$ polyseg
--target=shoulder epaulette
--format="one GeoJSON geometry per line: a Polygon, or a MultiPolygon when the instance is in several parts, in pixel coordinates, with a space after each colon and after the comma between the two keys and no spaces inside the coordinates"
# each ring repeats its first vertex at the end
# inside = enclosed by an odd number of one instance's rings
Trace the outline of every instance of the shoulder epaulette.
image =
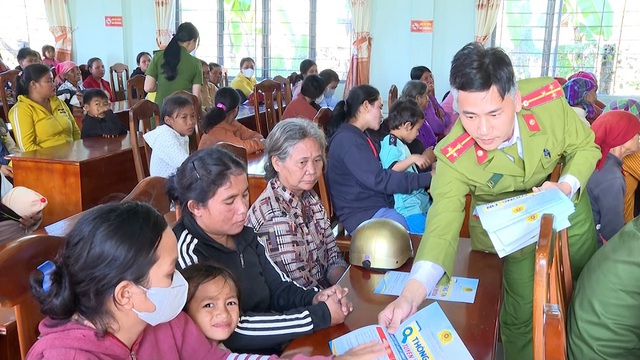
{"type": "Polygon", "coordinates": [[[442,153],[449,161],[454,162],[466,151],[474,145],[475,143],[471,135],[466,132],[464,133],[447,145],[442,148],[442,153]]]}
{"type": "Polygon", "coordinates": [[[531,109],[537,106],[539,106],[564,96],[563,93],[562,87],[555,79],[554,81],[541,87],[526,95],[522,97],[522,105],[524,109],[531,109]]]}

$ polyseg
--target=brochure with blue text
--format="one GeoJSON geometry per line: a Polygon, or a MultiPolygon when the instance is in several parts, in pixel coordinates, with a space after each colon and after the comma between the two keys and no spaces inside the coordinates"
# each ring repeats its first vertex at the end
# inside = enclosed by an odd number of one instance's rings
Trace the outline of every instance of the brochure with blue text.
{"type": "MultiPolygon", "coordinates": [[[[427,295],[427,299],[457,302],[474,303],[479,281],[478,279],[459,277],[452,277],[449,283],[445,285],[437,286],[427,295]]],[[[387,271],[374,290],[374,294],[394,295],[399,296],[409,278],[410,273],[398,271],[387,271]]]]}
{"type": "Polygon", "coordinates": [[[395,334],[389,334],[386,329],[378,325],[365,326],[328,342],[333,355],[341,355],[356,346],[369,342],[376,341],[383,344],[386,349],[386,359],[393,360],[430,360],[449,359],[464,360],[473,358],[437,302],[434,302],[411,316],[402,323],[395,334]]]}
{"type": "Polygon", "coordinates": [[[571,225],[568,217],[575,212],[575,205],[562,191],[553,188],[534,193],[530,193],[477,206],[474,212],[479,218],[482,225],[491,240],[498,255],[503,257],[521,249],[537,241],[538,237],[541,218],[544,213],[554,214],[554,230],[559,231],[567,228],[571,225]]]}

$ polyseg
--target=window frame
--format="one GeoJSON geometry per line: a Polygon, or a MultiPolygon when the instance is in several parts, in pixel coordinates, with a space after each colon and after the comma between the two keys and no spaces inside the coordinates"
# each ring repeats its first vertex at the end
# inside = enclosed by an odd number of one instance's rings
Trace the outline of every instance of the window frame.
{"type": "MultiPolygon", "coordinates": [[[[262,66],[261,70],[263,76],[258,79],[267,79],[272,77],[272,71],[270,51],[271,41],[270,37],[271,31],[271,13],[270,0],[255,0],[261,2],[262,10],[262,66]]],[[[318,0],[309,0],[309,42],[307,58],[316,61],[317,51],[317,18],[318,0]]],[[[217,31],[217,63],[224,64],[224,37],[224,25],[225,21],[224,6],[224,0],[215,0],[217,3],[217,22],[218,26],[217,31]]],[[[182,23],[181,0],[175,0],[175,29],[182,23]]],[[[344,83],[347,79],[341,79],[339,83],[344,83]]],[[[299,69],[292,69],[297,73],[299,69]]],[[[230,76],[230,79],[234,78],[230,76]]]]}

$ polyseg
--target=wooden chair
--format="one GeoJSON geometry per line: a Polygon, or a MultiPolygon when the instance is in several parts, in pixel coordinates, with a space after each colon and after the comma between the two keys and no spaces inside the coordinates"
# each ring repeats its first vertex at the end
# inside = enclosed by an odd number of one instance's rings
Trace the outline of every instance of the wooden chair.
{"type": "Polygon", "coordinates": [[[235,145],[227,142],[220,142],[214,145],[217,147],[224,149],[228,151],[237,157],[244,162],[245,165],[249,164],[248,163],[248,158],[246,150],[244,147],[235,145]]]}
{"type": "Polygon", "coordinates": [[[199,97],[187,91],[181,90],[175,92],[170,95],[172,96],[177,95],[186,97],[190,99],[193,103],[196,114],[196,122],[194,130],[194,134],[190,138],[190,143],[189,147],[191,153],[197,150],[201,138],[200,123],[201,118],[202,114],[199,97]]]}
{"type": "Polygon", "coordinates": [[[298,78],[298,74],[296,72],[292,72],[287,78],[289,81],[291,87],[293,87],[296,82],[296,81],[298,78]]]}
{"type": "Polygon", "coordinates": [[[228,75],[226,68],[222,73],[221,82],[219,85],[219,87],[227,87],[229,86],[228,75]]]}
{"type": "Polygon", "coordinates": [[[120,63],[116,63],[110,67],[110,82],[113,93],[116,101],[121,101],[126,99],[125,94],[125,85],[129,79],[129,69],[127,65],[120,63]],[[114,81],[114,74],[116,75],[118,87],[116,89],[114,81]],[[126,75],[123,79],[123,72],[126,75]]]}
{"type": "Polygon", "coordinates": [[[326,135],[328,125],[332,117],[332,110],[329,108],[321,108],[317,113],[313,120],[313,122],[317,123],[323,130],[326,135]]]}
{"type": "Polygon", "coordinates": [[[283,107],[282,96],[281,87],[280,83],[270,79],[266,79],[254,85],[254,99],[253,103],[254,107],[256,123],[256,130],[266,138],[268,134],[275,126],[282,115],[277,113],[276,112],[276,105],[279,113],[282,112],[283,107]],[[263,129],[260,119],[260,109],[258,92],[264,94],[265,117],[266,129],[263,129]],[[277,98],[274,101],[274,92],[277,98]]]}
{"type": "Polygon", "coordinates": [[[396,85],[391,85],[391,87],[389,91],[388,100],[388,109],[390,110],[393,104],[398,98],[398,89],[396,85]]]}
{"type": "Polygon", "coordinates": [[[167,214],[170,210],[170,200],[166,193],[166,181],[165,177],[151,176],[145,178],[136,185],[136,187],[120,202],[141,202],[149,204],[155,209],[162,214],[167,214]]]}
{"type": "MultiPolygon", "coordinates": [[[[278,75],[279,76],[274,77],[273,80],[281,84],[283,88],[284,92],[283,94],[284,98],[283,100],[286,105],[290,104],[292,100],[292,91],[291,84],[288,78],[283,77],[278,75]]],[[[283,110],[278,109],[280,114],[283,110]]],[[[281,114],[280,116],[280,120],[282,118],[281,114]]]]}
{"type": "Polygon", "coordinates": [[[142,181],[148,174],[150,163],[151,149],[147,143],[138,135],[143,134],[151,130],[151,119],[154,118],[156,126],[160,119],[160,110],[157,104],[148,100],[144,99],[139,101],[130,108],[129,113],[129,125],[131,145],[138,182],[142,181]],[[141,153],[139,140],[144,143],[144,154],[141,153]],[[142,127],[140,130],[140,123],[142,127]]]}
{"type": "Polygon", "coordinates": [[[145,98],[144,84],[145,80],[145,76],[141,75],[136,75],[131,78],[126,82],[127,86],[127,99],[130,105],[137,101],[145,98]]]}
{"type": "Polygon", "coordinates": [[[86,64],[82,64],[78,66],[81,73],[81,77],[83,81],[87,79],[91,74],[89,70],[88,71],[88,67],[86,64]]]}
{"type": "Polygon", "coordinates": [[[544,214],[541,219],[540,234],[535,253],[533,313],[533,348],[535,360],[552,359],[567,359],[566,327],[565,316],[572,294],[573,286],[569,255],[567,231],[565,230],[555,233],[553,229],[553,214],[544,214]]]}
{"type": "Polygon", "coordinates": [[[20,70],[9,70],[4,72],[0,73],[0,100],[2,103],[3,114],[2,115],[5,122],[9,122],[8,113],[11,107],[15,102],[17,98],[16,93],[17,82],[17,78],[20,73],[20,70]],[[5,85],[7,82],[11,84],[11,91],[9,92],[5,89],[5,85]]]}
{"type": "Polygon", "coordinates": [[[40,306],[31,294],[29,278],[39,265],[48,260],[53,260],[65,242],[65,238],[46,235],[32,235],[14,241],[0,252],[0,299],[0,307],[5,308],[14,308],[20,351],[22,358],[26,358],[27,352],[37,339],[38,333],[37,326],[44,316],[40,312],[40,306]]]}
{"type": "Polygon", "coordinates": [[[316,185],[315,190],[318,195],[330,221],[339,250],[343,253],[347,253],[349,252],[351,236],[346,231],[341,223],[340,223],[335,214],[331,201],[324,174],[324,173],[320,176],[316,185]]]}

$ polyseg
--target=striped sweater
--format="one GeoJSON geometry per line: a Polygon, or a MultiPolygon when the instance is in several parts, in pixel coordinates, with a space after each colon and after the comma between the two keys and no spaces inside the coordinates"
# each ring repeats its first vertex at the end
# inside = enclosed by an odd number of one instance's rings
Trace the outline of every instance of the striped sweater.
{"type": "Polygon", "coordinates": [[[236,330],[224,344],[234,352],[247,352],[268,354],[281,350],[286,343],[298,337],[315,332],[330,325],[331,317],[329,310],[324,302],[312,305],[317,289],[305,289],[292,281],[271,261],[251,228],[245,226],[243,231],[234,237],[236,250],[228,249],[207,235],[187,213],[176,224],[173,229],[178,241],[178,270],[200,262],[213,262],[230,270],[237,278],[239,290],[241,317],[236,330]]]}

